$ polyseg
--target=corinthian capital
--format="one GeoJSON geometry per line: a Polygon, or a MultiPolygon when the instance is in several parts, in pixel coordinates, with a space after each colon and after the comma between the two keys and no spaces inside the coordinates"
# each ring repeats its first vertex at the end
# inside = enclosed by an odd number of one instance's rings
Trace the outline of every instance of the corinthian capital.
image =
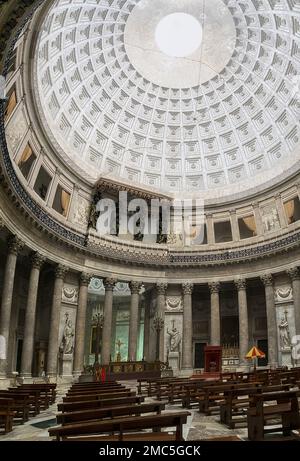
{"type": "Polygon", "coordinates": [[[272,274],[265,274],[259,278],[261,278],[261,280],[265,286],[272,286],[273,284],[273,278],[272,274]]]}
{"type": "Polygon", "coordinates": [[[293,267],[295,268],[288,269],[286,272],[289,276],[292,281],[297,280],[299,280],[300,279],[300,275],[299,271],[297,267],[293,267]]]}
{"type": "Polygon", "coordinates": [[[211,293],[219,293],[220,289],[220,282],[218,281],[214,281],[210,283],[209,284],[209,288],[211,293]]]}
{"type": "Polygon", "coordinates": [[[159,282],[159,284],[158,282],[156,286],[157,292],[157,293],[161,295],[165,295],[168,285],[167,283],[163,282],[159,282]]]}
{"type": "Polygon", "coordinates": [[[8,245],[9,253],[11,253],[17,255],[22,249],[24,245],[24,244],[17,236],[13,235],[11,235],[8,239],[8,245]]]}
{"type": "Polygon", "coordinates": [[[184,282],[182,285],[182,290],[184,295],[191,295],[193,290],[193,286],[194,286],[192,283],[188,282],[184,282]]]}
{"type": "Polygon", "coordinates": [[[246,280],[241,278],[234,280],[234,282],[236,287],[238,291],[243,290],[247,289],[246,288],[246,280]]]}
{"type": "Polygon", "coordinates": [[[44,263],[46,258],[44,256],[37,252],[36,252],[31,255],[31,262],[32,268],[37,269],[41,269],[41,268],[44,263]]]}
{"type": "Polygon", "coordinates": [[[65,266],[61,264],[58,264],[55,269],[55,277],[58,279],[64,279],[68,271],[68,268],[65,266]]]}
{"type": "Polygon", "coordinates": [[[80,285],[83,286],[88,286],[92,277],[92,275],[88,273],[82,272],[80,275],[80,285]]]}
{"type": "Polygon", "coordinates": [[[105,287],[105,291],[113,291],[114,287],[117,282],[115,279],[111,278],[106,278],[108,279],[105,279],[103,283],[105,287]]]}
{"type": "Polygon", "coordinates": [[[141,282],[133,281],[132,281],[129,283],[129,287],[131,291],[131,294],[139,294],[140,290],[141,290],[142,284],[141,282]]]}

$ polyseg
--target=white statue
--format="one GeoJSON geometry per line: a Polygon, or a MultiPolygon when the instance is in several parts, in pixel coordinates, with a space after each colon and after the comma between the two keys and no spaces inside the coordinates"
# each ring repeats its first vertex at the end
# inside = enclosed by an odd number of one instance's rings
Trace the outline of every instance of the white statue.
{"type": "Polygon", "coordinates": [[[175,352],[179,351],[179,347],[181,340],[181,335],[180,333],[174,325],[175,321],[173,321],[173,327],[171,331],[170,332],[168,328],[167,331],[167,333],[170,337],[170,350],[171,352],[175,352]]]}
{"type": "Polygon", "coordinates": [[[64,330],[61,344],[60,348],[63,353],[66,354],[71,354],[73,353],[74,345],[73,346],[74,332],[72,322],[72,321],[69,317],[68,313],[66,313],[66,318],[64,330]]]}
{"type": "Polygon", "coordinates": [[[281,345],[281,349],[289,349],[291,346],[290,334],[289,330],[289,326],[287,318],[287,313],[285,310],[285,315],[282,315],[280,325],[279,323],[280,341],[281,345]]]}

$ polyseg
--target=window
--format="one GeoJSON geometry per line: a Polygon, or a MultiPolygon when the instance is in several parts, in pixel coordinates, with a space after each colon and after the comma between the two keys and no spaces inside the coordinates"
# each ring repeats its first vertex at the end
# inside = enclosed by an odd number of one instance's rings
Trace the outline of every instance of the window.
{"type": "Polygon", "coordinates": [[[68,211],[70,199],[70,194],[63,189],[60,185],[58,185],[56,191],[52,207],[55,210],[59,213],[66,217],[68,211]]]}
{"type": "Polygon", "coordinates": [[[16,62],[17,48],[15,48],[8,58],[7,67],[6,80],[8,80],[10,76],[16,69],[16,62]]]}
{"type": "Polygon", "coordinates": [[[14,110],[17,104],[17,102],[16,91],[14,87],[9,93],[7,103],[5,109],[4,115],[4,119],[6,122],[14,110]]]}
{"type": "Polygon", "coordinates": [[[214,223],[215,239],[215,243],[222,243],[232,241],[232,235],[231,222],[229,221],[225,221],[221,222],[218,222],[214,223]]]}
{"type": "Polygon", "coordinates": [[[284,203],[284,207],[288,222],[288,224],[291,224],[300,220],[300,202],[298,196],[284,203]]]}
{"type": "Polygon", "coordinates": [[[44,200],[46,199],[47,192],[52,179],[48,172],[47,172],[43,166],[41,166],[40,170],[37,177],[34,187],[35,192],[44,200]]]}
{"type": "Polygon", "coordinates": [[[251,215],[238,219],[238,222],[240,237],[242,239],[250,238],[256,236],[257,234],[256,224],[254,215],[251,215]]]}
{"type": "Polygon", "coordinates": [[[19,168],[25,178],[27,179],[34,163],[36,159],[36,157],[31,148],[28,142],[18,163],[19,168]]]}

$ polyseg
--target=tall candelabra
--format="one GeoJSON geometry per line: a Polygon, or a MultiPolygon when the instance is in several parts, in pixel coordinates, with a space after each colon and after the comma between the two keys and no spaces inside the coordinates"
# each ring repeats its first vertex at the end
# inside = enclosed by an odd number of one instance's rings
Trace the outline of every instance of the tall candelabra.
{"type": "Polygon", "coordinates": [[[99,313],[96,313],[93,317],[92,321],[92,325],[96,327],[96,335],[95,354],[95,364],[99,363],[100,345],[101,336],[101,332],[103,328],[104,318],[103,314],[99,313]]]}
{"type": "Polygon", "coordinates": [[[156,360],[159,360],[160,338],[160,331],[163,329],[164,325],[164,319],[158,314],[156,314],[153,320],[153,327],[156,332],[156,360]]]}

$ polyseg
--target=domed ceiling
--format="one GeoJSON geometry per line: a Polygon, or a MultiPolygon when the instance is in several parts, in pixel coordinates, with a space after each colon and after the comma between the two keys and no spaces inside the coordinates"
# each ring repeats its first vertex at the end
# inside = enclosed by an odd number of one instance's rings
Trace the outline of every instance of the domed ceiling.
{"type": "Polygon", "coordinates": [[[51,143],[67,164],[90,181],[95,181],[102,174],[163,191],[183,194],[199,193],[209,197],[218,197],[231,193],[240,193],[254,187],[260,187],[294,169],[299,159],[300,73],[300,0],[57,0],[48,11],[38,37],[34,75],[36,101],[42,123],[51,143]]]}

